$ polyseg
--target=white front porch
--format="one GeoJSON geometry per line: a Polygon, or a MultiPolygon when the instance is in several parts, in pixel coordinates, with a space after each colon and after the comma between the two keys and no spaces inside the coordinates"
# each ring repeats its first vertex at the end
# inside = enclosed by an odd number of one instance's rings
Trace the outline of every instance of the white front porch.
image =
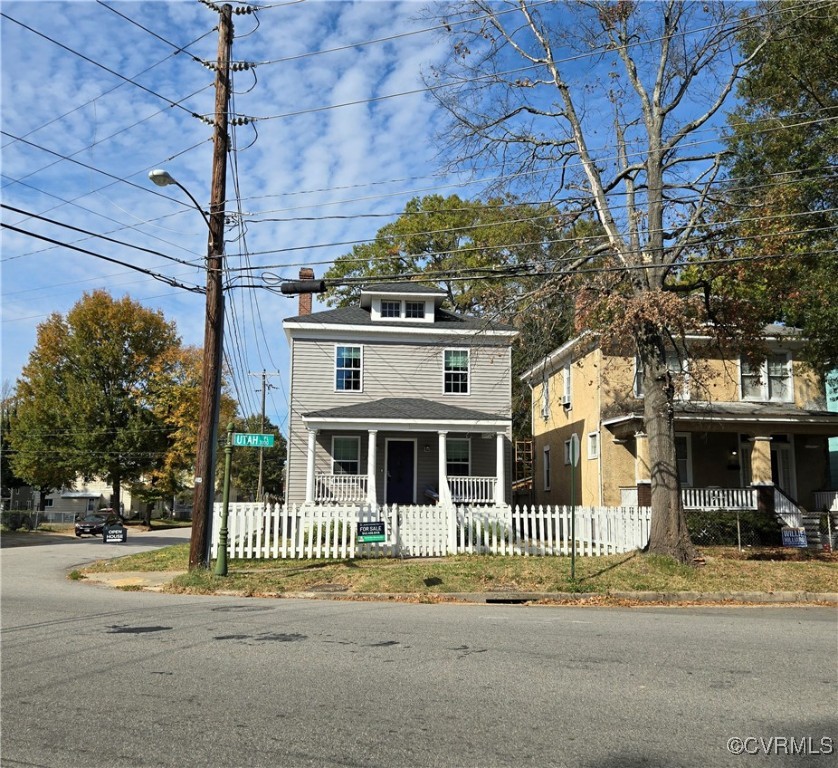
{"type": "MultiPolygon", "coordinates": [[[[507,438],[506,429],[474,436],[454,430],[436,430],[435,439],[430,435],[383,436],[378,429],[367,429],[365,453],[359,450],[356,458],[337,460],[334,439],[328,461],[333,471],[324,471],[318,467],[318,452],[324,449],[318,441],[319,429],[309,429],[306,458],[306,505],[341,504],[364,504],[373,507],[381,503],[436,504],[444,505],[469,504],[506,506],[507,438]],[[407,479],[399,478],[399,492],[408,494],[406,498],[395,499],[393,495],[396,485],[393,458],[395,444],[400,444],[400,452],[407,446],[407,454],[401,457],[407,479]],[[474,464],[486,465],[490,443],[488,439],[493,439],[494,475],[462,473],[474,464]],[[362,453],[366,457],[366,472],[345,471],[347,467],[362,469],[362,453]],[[456,445],[458,456],[450,455],[452,445],[456,445]]],[[[350,431],[339,433],[345,437],[350,431]]],[[[324,463],[321,455],[319,463],[324,463]]]]}

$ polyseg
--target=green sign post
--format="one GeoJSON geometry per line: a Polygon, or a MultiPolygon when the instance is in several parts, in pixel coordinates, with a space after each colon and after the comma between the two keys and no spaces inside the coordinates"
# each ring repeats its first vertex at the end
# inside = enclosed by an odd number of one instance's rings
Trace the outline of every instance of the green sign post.
{"type": "Polygon", "coordinates": [[[274,447],[274,434],[247,433],[233,433],[233,446],[238,447],[250,447],[259,448],[274,447]]]}
{"type": "Polygon", "coordinates": [[[571,467],[570,489],[571,505],[571,578],[574,582],[576,578],[576,514],[575,491],[575,479],[576,469],[579,463],[580,443],[577,434],[573,433],[571,436],[569,448],[569,456],[571,467]]]}

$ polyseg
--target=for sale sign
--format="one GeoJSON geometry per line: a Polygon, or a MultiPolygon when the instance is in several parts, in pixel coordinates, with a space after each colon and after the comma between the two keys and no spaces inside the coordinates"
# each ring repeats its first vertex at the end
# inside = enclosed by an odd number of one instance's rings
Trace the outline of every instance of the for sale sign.
{"type": "Polygon", "coordinates": [[[374,521],[372,522],[359,522],[357,529],[357,538],[360,543],[377,543],[384,542],[386,539],[385,522],[381,521],[374,521]]]}

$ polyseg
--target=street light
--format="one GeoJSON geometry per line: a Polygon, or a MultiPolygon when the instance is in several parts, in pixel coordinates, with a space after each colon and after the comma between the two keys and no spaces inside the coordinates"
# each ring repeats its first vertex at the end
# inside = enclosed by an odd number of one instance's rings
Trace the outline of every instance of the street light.
{"type": "Polygon", "coordinates": [[[213,205],[209,217],[190,192],[165,170],[156,169],[149,172],[149,179],[159,187],[175,185],[184,192],[201,214],[209,228],[208,245],[205,330],[195,473],[189,567],[208,566],[210,553],[216,441],[220,404],[224,306],[222,283],[224,210],[223,204],[213,205]]]}

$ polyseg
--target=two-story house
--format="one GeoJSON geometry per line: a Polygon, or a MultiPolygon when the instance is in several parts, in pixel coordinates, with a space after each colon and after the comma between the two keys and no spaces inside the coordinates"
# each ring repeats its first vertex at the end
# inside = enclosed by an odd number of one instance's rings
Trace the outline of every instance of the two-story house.
{"type": "MultiPolygon", "coordinates": [[[[722,357],[702,336],[687,338],[685,351],[672,350],[668,366],[674,376],[677,465],[685,506],[704,508],[768,508],[793,519],[799,505],[810,511],[828,506],[835,495],[830,489],[828,437],[838,435],[838,414],[827,411],[824,389],[817,376],[800,361],[801,340],[795,331],[779,325],[765,328],[768,356],[759,362],[722,357]]],[[[588,333],[572,339],[522,375],[532,390],[534,497],[537,503],[570,504],[570,487],[574,487],[576,504],[596,506],[649,505],[651,478],[647,436],[644,430],[642,376],[634,355],[627,349],[604,349],[597,334],[588,333]],[[574,468],[571,444],[579,441],[579,460],[574,468]]]]}
{"type": "Polygon", "coordinates": [[[446,293],[433,287],[409,282],[377,285],[361,290],[360,305],[312,313],[310,295],[300,297],[300,315],[283,321],[291,358],[289,432],[286,478],[288,504],[403,504],[455,503],[508,504],[510,495],[511,445],[511,343],[518,332],[512,327],[450,313],[441,307],[446,293]]]}

